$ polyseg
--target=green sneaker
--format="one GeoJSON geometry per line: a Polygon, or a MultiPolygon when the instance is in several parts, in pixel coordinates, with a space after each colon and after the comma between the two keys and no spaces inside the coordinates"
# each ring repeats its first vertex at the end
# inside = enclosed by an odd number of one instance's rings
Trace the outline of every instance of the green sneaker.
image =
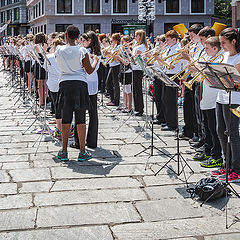
{"type": "Polygon", "coordinates": [[[221,167],[225,166],[224,165],[223,160],[222,158],[216,159],[215,159],[211,157],[209,159],[204,161],[200,163],[200,166],[208,168],[221,167]]]}
{"type": "Polygon", "coordinates": [[[207,160],[212,156],[208,155],[204,154],[206,153],[200,152],[202,153],[197,153],[193,158],[193,160],[198,161],[202,161],[207,160]]]}
{"type": "Polygon", "coordinates": [[[66,152],[62,152],[62,151],[61,149],[58,153],[57,158],[58,156],[58,160],[59,159],[62,161],[69,161],[68,157],[68,153],[66,152]]]}

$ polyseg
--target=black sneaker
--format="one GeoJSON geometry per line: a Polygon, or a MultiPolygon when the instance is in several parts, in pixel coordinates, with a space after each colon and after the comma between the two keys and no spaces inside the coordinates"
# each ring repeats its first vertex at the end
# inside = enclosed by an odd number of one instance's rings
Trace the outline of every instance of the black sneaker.
{"type": "Polygon", "coordinates": [[[59,159],[62,161],[69,161],[68,157],[68,153],[66,152],[62,152],[62,151],[61,149],[58,153],[57,158],[58,156],[58,160],[59,159]]]}
{"type": "Polygon", "coordinates": [[[207,168],[222,167],[224,166],[223,160],[222,158],[216,159],[215,159],[211,157],[209,159],[204,161],[200,163],[200,166],[207,168]]]}
{"type": "Polygon", "coordinates": [[[189,144],[193,144],[194,143],[199,142],[199,138],[196,136],[195,136],[189,140],[189,144]]]}
{"type": "Polygon", "coordinates": [[[203,161],[208,160],[211,156],[204,153],[197,153],[193,158],[193,160],[198,161],[203,161]]]}
{"type": "Polygon", "coordinates": [[[185,137],[184,133],[180,133],[179,135],[179,139],[182,140],[187,140],[187,141],[191,138],[186,136],[185,137]]]}
{"type": "Polygon", "coordinates": [[[81,153],[81,151],[78,156],[78,161],[84,161],[88,160],[92,158],[91,154],[89,152],[85,151],[85,153],[81,153]]]}

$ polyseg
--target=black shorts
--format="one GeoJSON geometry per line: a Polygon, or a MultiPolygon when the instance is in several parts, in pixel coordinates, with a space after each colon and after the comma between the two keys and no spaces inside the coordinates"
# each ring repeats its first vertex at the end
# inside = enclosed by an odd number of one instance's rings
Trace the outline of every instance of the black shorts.
{"type": "Polygon", "coordinates": [[[86,83],[82,81],[74,80],[70,80],[72,81],[65,81],[61,82],[59,86],[59,90],[57,100],[57,108],[61,110],[62,122],[64,124],[69,124],[72,122],[73,116],[73,112],[75,112],[75,123],[78,124],[85,124],[86,122],[86,111],[89,107],[89,99],[87,83],[86,83]]]}
{"type": "Polygon", "coordinates": [[[25,72],[28,73],[32,71],[31,68],[31,61],[29,60],[30,61],[26,61],[25,64],[25,72]]]}

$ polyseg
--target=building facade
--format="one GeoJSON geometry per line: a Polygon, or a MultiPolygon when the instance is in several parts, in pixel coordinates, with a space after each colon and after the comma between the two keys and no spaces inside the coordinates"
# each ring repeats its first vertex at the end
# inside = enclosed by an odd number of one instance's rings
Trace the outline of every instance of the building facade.
{"type": "Polygon", "coordinates": [[[6,29],[3,33],[4,35],[13,36],[20,35],[18,34],[26,35],[26,34],[28,30],[27,13],[26,0],[1,0],[0,3],[0,17],[1,25],[3,25],[9,20],[11,20],[11,22],[8,26],[7,31],[6,29]]]}
{"type": "Polygon", "coordinates": [[[235,27],[240,27],[240,0],[233,0],[232,3],[232,27],[237,28],[235,27]]]}
{"type": "MultiPolygon", "coordinates": [[[[79,27],[81,33],[90,30],[98,30],[106,33],[123,32],[124,28],[128,27],[128,29],[139,27],[140,28],[144,27],[144,23],[138,20],[138,0],[27,0],[28,14],[30,26],[33,33],[42,32],[49,33],[57,31],[64,31],[68,25],[73,24],[79,27]]],[[[156,12],[156,20],[151,24],[150,31],[155,33],[155,35],[163,33],[173,26],[179,23],[184,23],[188,27],[194,23],[200,23],[205,26],[211,24],[211,17],[214,13],[214,0],[155,0],[156,12]]]]}

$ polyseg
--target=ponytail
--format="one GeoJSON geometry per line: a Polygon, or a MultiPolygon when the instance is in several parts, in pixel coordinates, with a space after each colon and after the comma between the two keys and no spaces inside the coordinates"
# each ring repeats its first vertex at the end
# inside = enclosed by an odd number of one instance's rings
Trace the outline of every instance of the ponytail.
{"type": "Polygon", "coordinates": [[[235,48],[238,54],[240,51],[240,30],[238,27],[237,29],[231,28],[227,28],[223,30],[220,34],[220,36],[224,37],[228,40],[231,41],[235,39],[236,40],[235,47],[235,48]]]}

